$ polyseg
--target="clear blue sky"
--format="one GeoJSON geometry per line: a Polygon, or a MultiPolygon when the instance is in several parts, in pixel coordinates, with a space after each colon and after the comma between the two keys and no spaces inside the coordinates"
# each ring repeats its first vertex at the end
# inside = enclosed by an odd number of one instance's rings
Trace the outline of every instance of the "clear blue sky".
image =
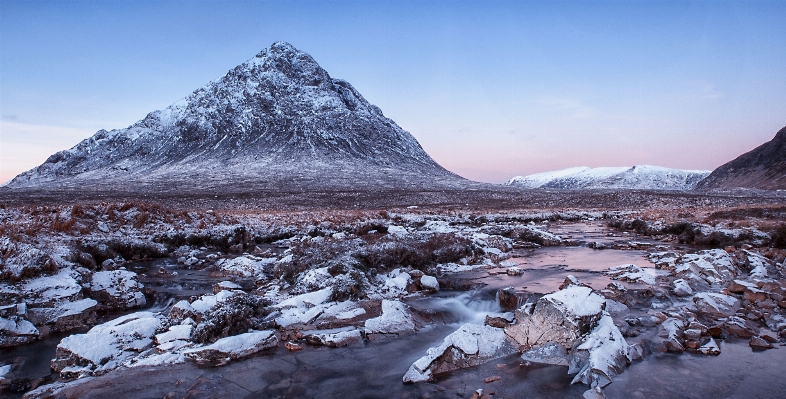
{"type": "Polygon", "coordinates": [[[58,1],[50,2],[0,0],[0,181],[42,163],[50,153],[69,148],[99,129],[124,128],[154,110],[164,108],[253,56],[276,40],[283,40],[312,55],[333,77],[348,80],[371,102],[417,138],[425,149],[446,168],[472,179],[499,183],[513,176],[576,166],[619,166],[644,164],[693,169],[712,169],[770,139],[786,122],[786,1],[693,2],[689,1],[407,2],[58,1]]]}

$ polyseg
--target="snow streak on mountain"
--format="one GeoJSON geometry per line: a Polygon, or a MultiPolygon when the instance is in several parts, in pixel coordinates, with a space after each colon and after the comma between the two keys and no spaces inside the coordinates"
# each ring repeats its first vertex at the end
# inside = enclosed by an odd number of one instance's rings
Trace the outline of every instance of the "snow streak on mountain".
{"type": "Polygon", "coordinates": [[[711,171],[669,169],[661,167],[644,165],[638,165],[631,167],[601,167],[597,168],[577,167],[562,170],[515,177],[507,181],[507,185],[529,188],[562,189],[643,189],[666,190],[690,190],[700,181],[708,175],[711,171]]]}
{"type": "Polygon", "coordinates": [[[18,176],[9,183],[10,188],[39,187],[77,188],[98,186],[122,190],[197,190],[201,188],[248,185],[260,188],[314,187],[393,186],[444,184],[466,181],[441,167],[424,151],[414,137],[384,116],[381,110],[368,102],[346,81],[334,79],[307,54],[284,42],[277,42],[254,57],[176,103],[162,110],[152,112],[140,121],[124,129],[101,131],[70,149],[54,154],[43,164],[18,176]]]}

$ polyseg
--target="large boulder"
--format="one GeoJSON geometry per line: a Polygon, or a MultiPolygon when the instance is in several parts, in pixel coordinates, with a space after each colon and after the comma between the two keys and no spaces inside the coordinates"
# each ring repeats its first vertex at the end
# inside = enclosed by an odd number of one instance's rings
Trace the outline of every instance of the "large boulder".
{"type": "Polygon", "coordinates": [[[432,380],[434,375],[456,369],[470,367],[485,363],[490,360],[514,353],[515,349],[502,329],[472,324],[465,324],[456,331],[446,337],[441,345],[428,349],[426,355],[414,362],[403,377],[403,382],[419,382],[432,380]]]}
{"type": "Polygon", "coordinates": [[[383,300],[381,305],[382,309],[382,314],[378,317],[366,320],[365,325],[365,334],[395,334],[413,331],[415,330],[415,324],[407,305],[399,301],[393,300],[383,300]]]}
{"type": "Polygon", "coordinates": [[[705,293],[694,294],[693,301],[698,311],[698,312],[712,317],[727,317],[735,314],[741,305],[739,299],[728,295],[716,293],[705,293]]]}
{"type": "Polygon", "coordinates": [[[10,347],[31,342],[37,339],[40,334],[39,330],[29,321],[23,317],[18,315],[14,315],[7,317],[0,317],[0,348],[6,347],[10,347]]]}
{"type": "Polygon", "coordinates": [[[591,288],[573,285],[557,292],[541,297],[533,307],[526,304],[515,312],[517,323],[506,327],[504,332],[517,343],[521,352],[542,346],[548,343],[557,343],[570,350],[578,340],[593,329],[601,317],[606,305],[605,298],[593,292],[591,288]]]}
{"type": "Polygon", "coordinates": [[[598,322],[596,326],[585,340],[572,352],[569,370],[570,374],[576,373],[572,383],[582,382],[593,388],[598,387],[604,387],[610,383],[612,377],[622,372],[623,368],[630,363],[630,348],[610,316],[604,315],[598,322]]]}
{"type": "Polygon", "coordinates": [[[125,270],[113,270],[93,273],[89,289],[91,291],[90,296],[97,300],[103,305],[112,309],[127,309],[140,307],[145,305],[146,301],[142,291],[143,285],[138,282],[136,273],[125,270]]]}
{"type": "Polygon", "coordinates": [[[341,328],[326,330],[315,330],[304,332],[304,337],[308,343],[318,346],[341,347],[362,341],[363,337],[361,330],[355,328],[355,327],[350,326],[341,328]]]}
{"type": "Polygon", "coordinates": [[[95,324],[96,320],[96,311],[99,303],[96,300],[88,298],[79,300],[60,303],[56,306],[51,308],[32,308],[28,310],[31,321],[38,325],[47,325],[52,332],[64,332],[69,331],[89,325],[95,324]]]}
{"type": "Polygon", "coordinates": [[[201,366],[222,366],[232,361],[278,345],[278,336],[272,331],[254,331],[223,338],[210,345],[198,348],[190,349],[183,352],[186,357],[194,361],[201,366]]]}
{"type": "Polygon", "coordinates": [[[64,338],[56,348],[56,358],[51,361],[51,368],[65,377],[84,375],[98,375],[117,367],[127,360],[152,346],[155,333],[161,326],[163,318],[150,312],[136,312],[94,327],[85,334],[77,334],[64,338]]]}

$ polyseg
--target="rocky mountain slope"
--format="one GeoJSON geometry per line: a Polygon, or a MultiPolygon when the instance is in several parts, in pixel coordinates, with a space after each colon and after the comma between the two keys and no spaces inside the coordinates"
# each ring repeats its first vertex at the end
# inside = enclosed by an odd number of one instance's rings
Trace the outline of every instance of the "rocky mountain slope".
{"type": "Polygon", "coordinates": [[[786,127],[783,127],[772,140],[715,169],[708,177],[697,185],[697,189],[755,188],[769,190],[786,189],[786,127]]]}
{"type": "Polygon", "coordinates": [[[671,169],[662,167],[643,165],[638,165],[631,167],[601,167],[597,168],[577,167],[562,170],[515,177],[509,180],[506,185],[529,188],[564,189],[643,189],[666,190],[690,190],[702,179],[709,175],[709,171],[671,169]]]}
{"type": "Polygon", "coordinates": [[[124,129],[102,130],[68,150],[55,153],[43,164],[14,178],[7,186],[11,188],[45,188],[78,189],[97,187],[125,191],[165,191],[244,186],[255,188],[334,188],[362,186],[409,186],[448,185],[467,181],[445,170],[426,153],[412,135],[384,116],[381,110],[364,99],[348,82],[333,78],[309,55],[284,42],[278,42],[166,109],[152,112],[138,122],[124,129]]]}

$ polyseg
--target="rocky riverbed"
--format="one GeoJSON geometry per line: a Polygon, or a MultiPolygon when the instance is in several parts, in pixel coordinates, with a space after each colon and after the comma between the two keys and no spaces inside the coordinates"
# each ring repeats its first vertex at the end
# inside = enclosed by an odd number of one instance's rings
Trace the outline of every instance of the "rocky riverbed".
{"type": "Polygon", "coordinates": [[[667,386],[637,383],[638,369],[665,379],[677,363],[705,384],[698,392],[736,392],[749,378],[766,378],[769,367],[783,360],[778,349],[786,334],[783,250],[778,249],[779,229],[770,222],[740,224],[674,221],[647,217],[630,211],[503,212],[481,214],[414,210],[251,215],[234,213],[174,211],[144,204],[99,205],[84,207],[3,208],[4,232],[1,330],[0,384],[7,395],[34,397],[102,397],[108,390],[126,386],[130,397],[213,397],[226,395],[391,397],[503,397],[544,396],[626,397],[674,392],[667,386]],[[737,360],[762,366],[760,373],[751,368],[728,370],[727,380],[720,377],[716,359],[728,359],[729,351],[737,360]],[[701,377],[703,363],[712,374],[701,377]]]}

